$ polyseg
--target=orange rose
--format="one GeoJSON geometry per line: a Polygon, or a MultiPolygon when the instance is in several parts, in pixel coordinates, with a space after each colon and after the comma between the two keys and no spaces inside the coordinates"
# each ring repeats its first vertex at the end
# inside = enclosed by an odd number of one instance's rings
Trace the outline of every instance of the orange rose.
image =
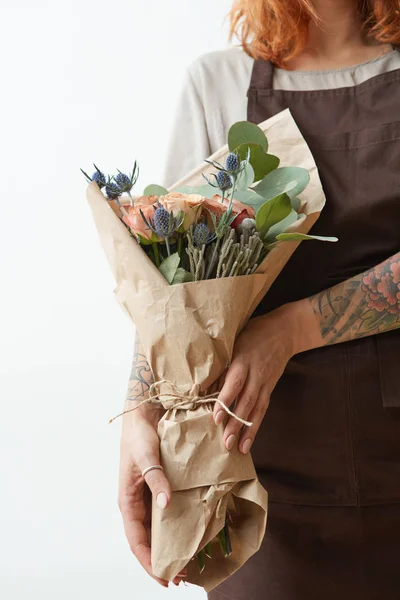
{"type": "Polygon", "coordinates": [[[168,194],[160,197],[159,201],[168,211],[173,213],[175,217],[180,211],[185,212],[185,218],[182,227],[183,231],[185,231],[194,223],[198,220],[201,212],[202,205],[205,200],[203,196],[196,194],[185,194],[176,192],[172,192],[168,194]]]}
{"type": "Polygon", "coordinates": [[[130,205],[124,206],[124,214],[122,218],[123,222],[128,226],[133,233],[139,235],[150,242],[161,241],[146,224],[143,219],[140,211],[142,211],[147,220],[151,219],[154,214],[154,205],[146,204],[136,205],[131,207],[130,205]]]}
{"type": "MultiPolygon", "coordinates": [[[[220,195],[216,195],[209,199],[205,199],[203,206],[204,208],[209,210],[212,213],[219,219],[226,211],[228,207],[229,202],[226,198],[222,204],[220,195]]],[[[233,201],[232,208],[234,214],[239,214],[243,211],[247,211],[248,215],[248,218],[255,218],[255,212],[253,208],[239,201],[234,199],[233,201]]]]}

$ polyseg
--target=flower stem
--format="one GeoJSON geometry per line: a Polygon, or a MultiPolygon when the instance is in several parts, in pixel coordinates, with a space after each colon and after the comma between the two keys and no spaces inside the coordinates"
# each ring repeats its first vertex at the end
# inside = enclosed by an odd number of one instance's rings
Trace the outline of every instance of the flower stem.
{"type": "Polygon", "coordinates": [[[130,203],[132,207],[134,204],[133,198],[129,190],[127,192],[130,199],[130,203]]]}
{"type": "Polygon", "coordinates": [[[180,259],[182,256],[182,249],[183,239],[182,235],[179,234],[178,241],[178,252],[180,259]]]}
{"type": "Polygon", "coordinates": [[[169,244],[168,237],[165,237],[165,242],[168,256],[171,256],[170,248],[169,244]]]}
{"type": "Polygon", "coordinates": [[[157,268],[160,266],[160,259],[158,245],[155,241],[155,243],[152,243],[152,245],[155,261],[157,268]]]}

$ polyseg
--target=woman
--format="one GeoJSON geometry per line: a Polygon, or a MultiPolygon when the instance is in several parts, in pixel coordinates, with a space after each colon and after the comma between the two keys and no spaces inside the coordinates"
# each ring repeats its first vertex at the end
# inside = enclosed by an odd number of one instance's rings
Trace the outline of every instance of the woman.
{"type": "MultiPolygon", "coordinates": [[[[232,27],[241,39],[244,51],[236,49],[209,55],[196,62],[189,72],[167,171],[168,184],[181,176],[224,143],[230,124],[241,119],[260,122],[289,107],[316,159],[328,202],[313,232],[339,236],[338,245],[302,244],[237,341],[234,356],[219,397],[229,406],[237,396],[236,413],[255,424],[241,431],[236,420],[227,419],[223,436],[228,450],[238,443],[241,452],[252,452],[260,480],[269,492],[270,508],[267,531],[261,550],[238,572],[209,595],[211,600],[312,600],[398,600],[400,593],[400,391],[397,376],[400,352],[400,54],[400,1],[394,0],[240,0],[232,10],[232,27]],[[195,153],[186,153],[188,136],[195,153]]],[[[126,416],[122,435],[120,503],[128,539],[138,559],[151,575],[148,539],[149,488],[162,508],[167,506],[171,496],[169,484],[161,470],[150,470],[143,481],[142,470],[159,463],[155,413],[143,408],[126,416]]],[[[130,384],[128,403],[143,398],[152,376],[138,348],[130,384]]],[[[220,424],[226,416],[216,404],[214,418],[220,424]]]]}

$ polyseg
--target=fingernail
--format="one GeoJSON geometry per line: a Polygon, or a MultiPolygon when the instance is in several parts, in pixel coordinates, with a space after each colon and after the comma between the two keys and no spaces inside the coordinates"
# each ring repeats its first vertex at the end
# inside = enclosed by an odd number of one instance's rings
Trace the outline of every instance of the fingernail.
{"type": "Polygon", "coordinates": [[[217,426],[221,424],[223,422],[224,418],[224,412],[225,411],[221,410],[216,414],[215,419],[215,423],[217,426]]]}
{"type": "Polygon", "coordinates": [[[242,447],[242,452],[245,454],[249,453],[252,445],[252,440],[250,439],[246,439],[243,444],[242,447]]]}
{"type": "Polygon", "coordinates": [[[187,570],[185,570],[187,569],[183,570],[179,573],[178,574],[179,577],[186,577],[187,575],[187,570]]]}
{"type": "Polygon", "coordinates": [[[166,508],[168,502],[168,498],[166,494],[163,492],[162,492],[157,495],[157,497],[156,502],[158,507],[163,510],[166,508]]]}
{"type": "Polygon", "coordinates": [[[227,438],[226,443],[226,448],[229,450],[231,450],[233,447],[236,439],[236,435],[232,434],[227,438]]]}

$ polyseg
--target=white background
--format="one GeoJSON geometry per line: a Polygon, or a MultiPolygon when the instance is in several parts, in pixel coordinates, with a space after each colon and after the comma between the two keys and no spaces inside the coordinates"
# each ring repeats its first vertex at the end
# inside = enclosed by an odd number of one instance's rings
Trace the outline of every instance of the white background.
{"type": "Polygon", "coordinates": [[[165,591],[140,571],[126,544],[116,503],[120,424],[107,425],[108,418],[120,411],[125,394],[133,350],[133,328],[113,297],[114,282],[101,249],[84,195],[85,184],[78,167],[90,170],[93,160],[106,170],[129,169],[135,158],[141,159],[141,186],[160,180],[174,110],[186,66],[200,54],[227,46],[227,24],[223,22],[231,0],[113,0],[23,1],[2,2],[2,31],[0,39],[2,85],[0,118],[1,200],[0,239],[1,260],[0,373],[0,596],[6,600],[119,600],[141,598],[205,598],[200,588],[179,587],[165,591]]]}

